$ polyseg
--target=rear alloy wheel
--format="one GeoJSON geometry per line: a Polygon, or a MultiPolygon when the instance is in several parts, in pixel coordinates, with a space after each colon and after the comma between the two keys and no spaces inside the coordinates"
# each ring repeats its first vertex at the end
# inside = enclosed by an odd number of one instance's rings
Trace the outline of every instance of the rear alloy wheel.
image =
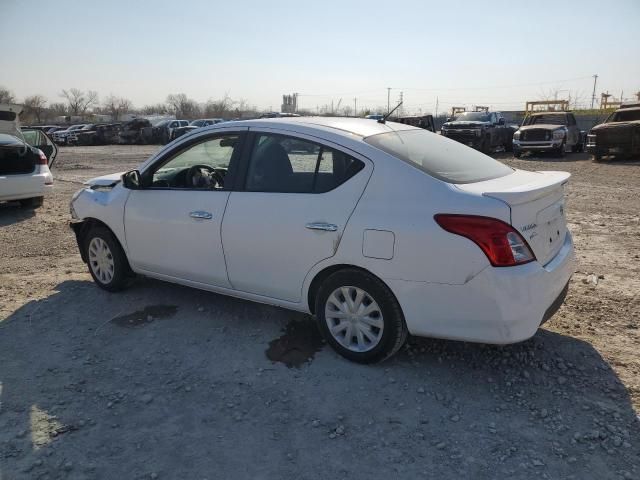
{"type": "Polygon", "coordinates": [[[19,201],[22,208],[38,208],[42,206],[44,201],[44,196],[39,196],[41,197],[36,197],[25,199],[19,201]]]}
{"type": "Polygon", "coordinates": [[[85,236],[85,252],[90,273],[98,286],[108,291],[118,291],[125,287],[130,273],[130,269],[124,253],[120,245],[117,240],[109,230],[103,227],[95,227],[85,236]]]}
{"type": "Polygon", "coordinates": [[[389,289],[378,279],[364,272],[356,270],[344,270],[335,273],[326,279],[321,287],[316,300],[316,312],[321,330],[327,341],[339,354],[348,359],[360,363],[370,363],[382,360],[391,356],[405,343],[407,330],[399,304],[389,289]]]}

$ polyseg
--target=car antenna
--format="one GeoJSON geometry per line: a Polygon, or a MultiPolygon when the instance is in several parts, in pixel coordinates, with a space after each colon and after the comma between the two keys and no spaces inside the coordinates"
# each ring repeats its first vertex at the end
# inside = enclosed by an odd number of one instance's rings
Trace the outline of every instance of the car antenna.
{"type": "Polygon", "coordinates": [[[385,124],[386,122],[387,118],[389,118],[391,114],[397,110],[403,103],[402,100],[394,109],[389,112],[382,118],[377,121],[378,123],[385,124]]]}

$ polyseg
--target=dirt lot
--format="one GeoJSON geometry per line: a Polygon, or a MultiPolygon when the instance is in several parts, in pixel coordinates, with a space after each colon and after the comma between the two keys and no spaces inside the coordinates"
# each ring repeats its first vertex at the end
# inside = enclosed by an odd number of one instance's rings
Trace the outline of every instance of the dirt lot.
{"type": "Polygon", "coordinates": [[[79,256],[68,223],[68,201],[83,179],[131,168],[158,147],[63,147],[54,171],[57,192],[35,213],[0,204],[0,479],[182,479],[457,478],[640,479],[640,163],[594,164],[585,155],[515,160],[504,154],[497,156],[514,167],[541,170],[563,169],[572,172],[567,209],[579,263],[566,304],[531,341],[503,348],[438,340],[412,339],[396,358],[375,367],[350,364],[319,343],[317,331],[304,315],[140,278],[125,292],[110,295],[94,286],[79,256]],[[305,361],[293,369],[266,357],[271,342],[270,358],[294,345],[305,361]],[[285,340],[273,342],[286,332],[285,340]]]}

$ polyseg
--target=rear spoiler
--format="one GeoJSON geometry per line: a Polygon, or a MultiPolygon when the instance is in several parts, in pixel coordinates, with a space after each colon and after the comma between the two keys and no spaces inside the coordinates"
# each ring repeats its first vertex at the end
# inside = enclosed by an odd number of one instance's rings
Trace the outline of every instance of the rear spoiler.
{"type": "Polygon", "coordinates": [[[486,191],[481,194],[484,196],[504,201],[511,205],[521,204],[533,201],[543,197],[567,183],[571,175],[570,173],[557,171],[540,171],[535,173],[544,174],[531,181],[497,192],[486,191]]]}

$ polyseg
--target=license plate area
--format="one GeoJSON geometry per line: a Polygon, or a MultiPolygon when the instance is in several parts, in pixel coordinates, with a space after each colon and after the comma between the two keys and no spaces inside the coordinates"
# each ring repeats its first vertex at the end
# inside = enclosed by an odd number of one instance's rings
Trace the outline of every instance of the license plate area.
{"type": "Polygon", "coordinates": [[[566,234],[566,222],[564,210],[564,201],[560,201],[546,208],[538,213],[537,218],[537,222],[540,228],[541,242],[545,244],[546,257],[549,258],[559,251],[564,241],[566,234]]]}

